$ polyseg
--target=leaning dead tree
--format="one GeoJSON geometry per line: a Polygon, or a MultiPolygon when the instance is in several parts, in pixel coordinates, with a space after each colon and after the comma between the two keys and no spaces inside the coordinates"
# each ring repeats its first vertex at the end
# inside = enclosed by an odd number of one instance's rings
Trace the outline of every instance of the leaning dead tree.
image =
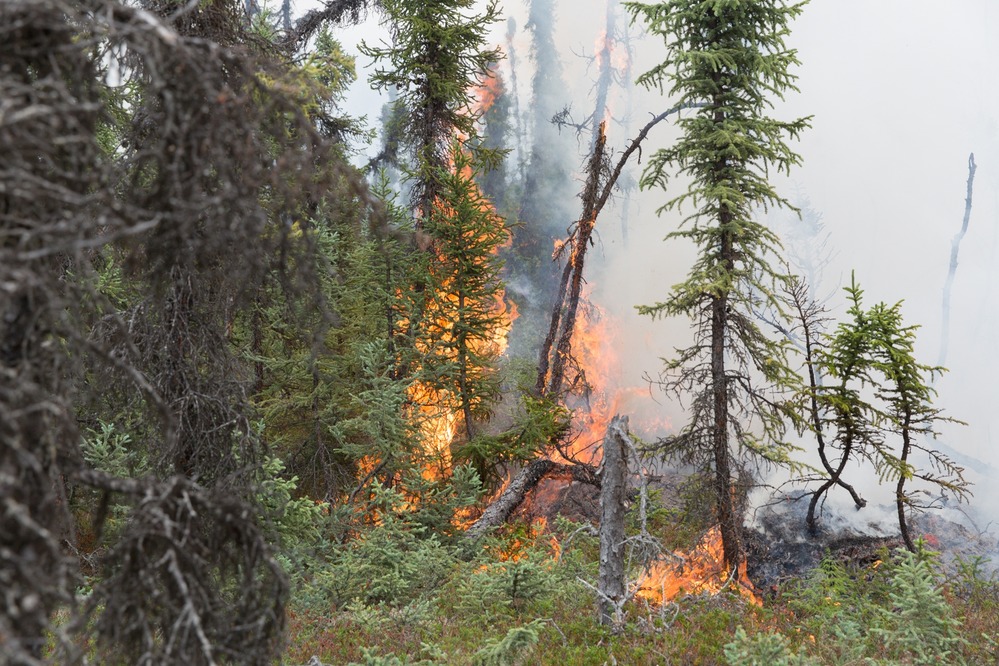
{"type": "MultiPolygon", "coordinates": [[[[597,140],[588,162],[587,180],[582,197],[583,210],[561,252],[556,255],[556,260],[568,252],[568,261],[563,269],[547,335],[541,350],[535,389],[536,395],[561,400],[566,366],[571,362],[571,342],[574,331],[582,285],[586,251],[599,215],[609,199],[629,159],[637,152],[653,127],[670,116],[697,105],[683,104],[672,108],[652,118],[622,153],[613,170],[608,175],[606,165],[606,125],[601,123],[597,140]]],[[[476,522],[465,532],[468,537],[475,538],[502,524],[546,475],[552,472],[581,481],[598,482],[592,467],[581,463],[563,464],[542,458],[526,465],[476,522]]]]}
{"type": "Polygon", "coordinates": [[[612,171],[606,166],[606,122],[602,121],[598,128],[590,157],[587,162],[587,178],[581,198],[583,203],[582,215],[571,228],[568,239],[561,244],[553,259],[557,261],[569,256],[562,272],[556,297],[553,304],[550,326],[540,352],[535,391],[538,395],[557,396],[561,395],[566,365],[571,360],[571,342],[574,331],[583,281],[585,258],[598,217],[609,199],[631,156],[640,149],[652,128],[670,116],[698,105],[684,104],[672,108],[652,118],[623,152],[612,171]]]}
{"type": "Polygon", "coordinates": [[[351,181],[336,149],[317,134],[281,64],[243,35],[242,3],[145,2],[140,8],[112,0],[8,0],[0,4],[0,148],[0,421],[0,663],[83,663],[92,645],[108,663],[205,664],[271,664],[280,651],[288,584],[269,547],[268,517],[256,501],[255,469],[265,445],[252,426],[246,388],[253,375],[234,356],[227,333],[234,320],[246,315],[265,279],[293,261],[300,285],[310,282],[308,235],[293,236],[281,219],[309,219],[300,202],[317,201],[345,181],[354,182],[354,196],[364,201],[360,180],[351,181]],[[82,582],[72,510],[80,495],[96,499],[90,515],[98,539],[112,503],[125,515],[97,566],[102,580],[85,603],[75,595],[82,582]],[[110,424],[148,455],[153,473],[137,480],[90,466],[80,444],[96,419],[110,424]],[[128,298],[109,294],[102,278],[115,273],[128,283],[128,298]]]}
{"type": "Polygon", "coordinates": [[[598,133],[587,167],[587,179],[582,197],[583,205],[582,215],[575,225],[567,242],[562,245],[555,258],[560,258],[563,251],[568,251],[568,259],[563,270],[552,313],[549,330],[541,349],[535,390],[540,395],[557,396],[561,394],[566,364],[571,355],[571,346],[582,287],[585,257],[596,221],[600,179],[605,166],[606,132],[606,121],[601,121],[598,133]]]}
{"type": "Polygon", "coordinates": [[[973,152],[968,157],[968,175],[966,187],[966,193],[965,210],[961,228],[952,240],[949,268],[947,277],[943,292],[941,342],[937,365],[944,367],[949,345],[950,321],[950,305],[951,293],[957,269],[960,244],[967,231],[969,226],[972,203],[973,188],[975,173],[977,168],[973,152]]]}

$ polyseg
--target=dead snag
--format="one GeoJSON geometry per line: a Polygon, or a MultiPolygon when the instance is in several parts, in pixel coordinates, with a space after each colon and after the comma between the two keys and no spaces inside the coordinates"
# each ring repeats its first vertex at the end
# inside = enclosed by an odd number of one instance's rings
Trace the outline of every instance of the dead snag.
{"type": "Polygon", "coordinates": [[[587,181],[582,195],[583,203],[582,215],[566,242],[554,257],[557,261],[568,248],[570,258],[563,270],[557,295],[553,307],[550,328],[541,350],[535,392],[539,395],[555,395],[561,390],[565,361],[569,353],[582,281],[582,273],[585,255],[598,216],[606,204],[630,157],[637,151],[653,127],[670,116],[686,109],[698,107],[702,104],[683,103],[652,118],[623,152],[613,170],[604,179],[601,187],[601,176],[606,172],[606,121],[601,122],[587,167],[587,181]]]}
{"type": "Polygon", "coordinates": [[[949,344],[950,302],[950,297],[958,263],[958,256],[960,244],[968,229],[972,205],[973,185],[977,166],[972,152],[968,159],[968,177],[966,187],[966,195],[965,210],[961,230],[953,237],[952,242],[949,269],[943,293],[941,344],[937,366],[944,366],[946,359],[949,344]]]}
{"type": "Polygon", "coordinates": [[[598,615],[601,625],[619,627],[622,621],[622,608],[627,596],[625,573],[625,528],[624,524],[627,500],[628,417],[615,415],[610,424],[604,441],[602,481],[600,498],[601,520],[599,532],[600,546],[598,589],[598,615]]]}

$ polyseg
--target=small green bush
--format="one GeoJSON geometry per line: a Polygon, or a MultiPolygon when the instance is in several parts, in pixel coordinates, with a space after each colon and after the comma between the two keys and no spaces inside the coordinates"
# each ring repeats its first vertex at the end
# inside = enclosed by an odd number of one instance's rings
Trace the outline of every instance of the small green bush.
{"type": "Polygon", "coordinates": [[[735,640],[725,646],[724,653],[729,666],[817,666],[817,663],[804,656],[798,655],[790,651],[788,641],[783,635],[767,632],[762,632],[749,636],[741,626],[736,631],[735,640]]]}
{"type": "Polygon", "coordinates": [[[966,642],[959,634],[960,624],[943,596],[931,566],[932,555],[921,548],[915,553],[903,551],[892,578],[891,606],[880,608],[880,622],[872,630],[872,634],[883,641],[889,658],[885,663],[905,663],[919,666],[939,664],[964,664],[959,651],[966,642]]]}

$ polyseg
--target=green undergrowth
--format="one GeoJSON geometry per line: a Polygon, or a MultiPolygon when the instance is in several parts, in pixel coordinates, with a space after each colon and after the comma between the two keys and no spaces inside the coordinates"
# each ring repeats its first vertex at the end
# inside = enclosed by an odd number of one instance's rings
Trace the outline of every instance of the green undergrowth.
{"type": "Polygon", "coordinates": [[[285,663],[304,664],[315,654],[326,664],[709,664],[750,665],[973,664],[999,663],[999,586],[983,560],[962,563],[944,573],[932,552],[884,552],[874,565],[859,565],[829,557],[806,577],[785,582],[757,607],[728,591],[712,597],[688,597],[661,608],[636,599],[628,605],[626,623],[616,633],[597,624],[592,591],[582,582],[596,580],[596,540],[581,527],[562,521],[549,530],[528,526],[509,526],[476,549],[437,543],[429,553],[411,553],[416,571],[399,561],[399,572],[428,576],[431,584],[402,587],[399,596],[339,598],[300,595],[289,612],[289,642],[285,663]]]}

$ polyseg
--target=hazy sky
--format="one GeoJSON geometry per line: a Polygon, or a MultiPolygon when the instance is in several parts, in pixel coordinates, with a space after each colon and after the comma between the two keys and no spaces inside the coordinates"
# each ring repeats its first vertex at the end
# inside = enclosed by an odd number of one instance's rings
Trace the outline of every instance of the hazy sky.
{"type": "MultiPolygon", "coordinates": [[[[903,311],[909,322],[921,324],[919,351],[922,361],[935,364],[939,349],[942,295],[953,238],[962,223],[969,152],[974,152],[978,166],[970,227],[962,245],[952,297],[949,375],[939,382],[939,405],[971,425],[946,429],[947,442],[999,467],[999,354],[999,271],[996,267],[999,229],[999,4],[995,0],[813,0],[792,27],[791,44],[800,51],[799,93],[792,93],[774,111],[779,118],[814,115],[813,126],[797,146],[804,164],[779,186],[792,199],[806,198],[825,223],[835,257],[822,289],[835,293],[854,269],[866,291],[868,302],[905,300],[903,311]]],[[[603,305],[617,315],[632,358],[621,359],[621,384],[640,385],[642,371],[656,372],[659,356],[669,356],[685,323],[648,322],[630,314],[634,305],[661,299],[687,269],[687,252],[660,242],[679,216],[657,218],[654,212],[670,195],[653,191],[631,205],[632,241],[626,247],[614,229],[621,223],[604,220],[598,253],[604,257],[608,274],[591,277],[603,305]]],[[[593,76],[581,54],[591,54],[602,30],[607,0],[563,0],[558,5],[558,37],[570,83],[566,101],[585,115],[593,76]]],[[[631,97],[632,123],[611,126],[610,145],[620,148],[650,114],[669,108],[669,101],[643,91],[631,97]]],[[[503,5],[521,28],[516,41],[522,95],[530,79],[525,0],[510,0],[503,5]]],[[[361,82],[351,96],[350,109],[377,118],[379,101],[361,82]]],[[[635,73],[661,60],[659,45],[649,37],[637,43],[635,73]]],[[[374,21],[338,33],[349,49],[362,37],[376,41],[381,33],[374,21]]],[[[652,135],[648,149],[667,144],[675,135],[671,127],[659,127],[652,135]]],[[[622,91],[610,103],[618,119],[629,100],[622,91]]],[[[507,26],[504,21],[496,27],[496,43],[501,45],[507,26]]],[[[843,312],[838,295],[833,304],[836,315],[843,312]]],[[[362,77],[368,59],[358,57],[362,77]]]]}

